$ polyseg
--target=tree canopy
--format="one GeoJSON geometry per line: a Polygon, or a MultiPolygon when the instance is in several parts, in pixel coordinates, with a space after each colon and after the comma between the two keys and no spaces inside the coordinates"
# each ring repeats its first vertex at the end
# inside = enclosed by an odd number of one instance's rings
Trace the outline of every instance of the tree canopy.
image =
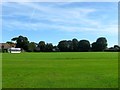
{"type": "Polygon", "coordinates": [[[28,48],[29,42],[27,37],[19,36],[11,39],[12,41],[16,41],[16,46],[17,48],[21,48],[27,51],[28,51],[28,48]]]}
{"type": "MultiPolygon", "coordinates": [[[[96,51],[106,51],[108,50],[107,45],[108,45],[107,40],[105,37],[101,37],[97,38],[97,40],[95,42],[91,43],[87,40],[78,40],[75,38],[71,40],[62,40],[57,43],[59,44],[55,46],[51,43],[45,43],[45,41],[41,41],[38,43],[28,41],[28,38],[23,36],[17,36],[19,37],[15,37],[10,40],[15,41],[16,41],[16,47],[21,48],[26,51],[32,52],[36,51],[34,52],[50,52],[54,51],[67,52],[81,52],[96,51]]],[[[116,51],[120,51],[120,46],[116,45],[113,46],[115,47],[113,47],[116,51]]],[[[13,42],[6,42],[10,44],[13,42]]]]}
{"type": "Polygon", "coordinates": [[[79,51],[86,52],[90,50],[90,42],[87,40],[80,40],[78,43],[78,47],[79,51]]]}
{"type": "Polygon", "coordinates": [[[97,39],[95,43],[94,41],[92,44],[92,50],[95,51],[104,51],[107,47],[108,43],[107,45],[107,39],[105,37],[101,37],[97,39]]]}

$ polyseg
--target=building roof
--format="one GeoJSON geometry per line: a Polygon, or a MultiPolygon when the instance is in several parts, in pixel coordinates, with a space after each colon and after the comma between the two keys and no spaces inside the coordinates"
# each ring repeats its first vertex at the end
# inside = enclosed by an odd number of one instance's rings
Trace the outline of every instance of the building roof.
{"type": "Polygon", "coordinates": [[[9,48],[17,46],[15,45],[17,44],[12,44],[4,43],[0,43],[0,49],[1,49],[3,45],[4,47],[4,49],[8,49],[9,48]]]}

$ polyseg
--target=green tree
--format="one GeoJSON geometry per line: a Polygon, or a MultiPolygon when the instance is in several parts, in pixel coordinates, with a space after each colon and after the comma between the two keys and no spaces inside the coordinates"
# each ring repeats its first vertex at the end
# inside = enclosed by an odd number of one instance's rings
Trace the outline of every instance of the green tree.
{"type": "Polygon", "coordinates": [[[35,51],[36,47],[36,44],[34,42],[30,42],[28,46],[28,51],[31,52],[35,51]]]}
{"type": "Polygon", "coordinates": [[[72,41],[73,50],[74,52],[78,51],[78,40],[74,38],[72,41]]]}
{"type": "Polygon", "coordinates": [[[38,45],[38,46],[40,49],[40,51],[44,52],[46,48],[46,46],[45,41],[40,41],[38,45]]]}
{"type": "Polygon", "coordinates": [[[29,42],[27,37],[19,36],[11,39],[12,41],[16,41],[17,44],[16,45],[17,48],[21,48],[27,51],[28,51],[28,48],[29,42]]]}
{"type": "Polygon", "coordinates": [[[18,37],[15,37],[10,40],[14,41],[17,41],[18,39],[18,37]]]}
{"type": "Polygon", "coordinates": [[[59,46],[53,46],[53,51],[55,52],[59,52],[60,51],[58,47],[59,46]]]}
{"type": "Polygon", "coordinates": [[[71,40],[68,40],[67,43],[67,51],[69,52],[73,51],[73,44],[71,40]]]}
{"type": "Polygon", "coordinates": [[[105,37],[101,37],[97,39],[96,42],[92,43],[92,50],[95,51],[104,51],[107,47],[107,39],[105,37]]]}
{"type": "Polygon", "coordinates": [[[79,51],[86,52],[90,50],[90,42],[87,40],[80,40],[78,43],[78,47],[79,51]]]}
{"type": "Polygon", "coordinates": [[[73,49],[72,45],[72,41],[71,40],[67,41],[68,40],[63,40],[59,42],[58,47],[61,52],[66,52],[74,50],[73,49]]]}
{"type": "Polygon", "coordinates": [[[91,50],[92,48],[92,51],[97,51],[98,47],[97,48],[97,44],[98,43],[94,42],[92,44],[91,50]]]}
{"type": "Polygon", "coordinates": [[[47,43],[46,46],[46,50],[44,51],[51,52],[53,51],[53,47],[52,43],[47,43]]]}
{"type": "Polygon", "coordinates": [[[65,40],[63,40],[58,43],[58,47],[61,52],[65,52],[67,48],[67,41],[65,40]]]}

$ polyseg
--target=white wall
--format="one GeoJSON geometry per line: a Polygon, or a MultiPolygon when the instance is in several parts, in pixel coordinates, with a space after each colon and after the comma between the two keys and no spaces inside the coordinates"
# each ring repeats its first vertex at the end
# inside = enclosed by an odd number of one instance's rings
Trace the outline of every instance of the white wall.
{"type": "Polygon", "coordinates": [[[21,48],[9,48],[8,51],[10,53],[21,53],[21,48]]]}

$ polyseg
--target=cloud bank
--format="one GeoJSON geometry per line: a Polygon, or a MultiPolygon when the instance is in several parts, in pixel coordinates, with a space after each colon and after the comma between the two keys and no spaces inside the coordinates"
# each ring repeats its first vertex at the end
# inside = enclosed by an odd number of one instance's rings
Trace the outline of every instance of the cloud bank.
{"type": "Polygon", "coordinates": [[[117,11],[117,3],[104,3],[86,2],[79,2],[81,3],[75,2],[59,2],[61,3],[55,2],[38,2],[40,3],[32,2],[27,3],[25,2],[5,2],[3,3],[2,4],[2,16],[1,16],[3,23],[3,29],[7,31],[7,30],[12,31],[16,31],[16,29],[20,31],[44,31],[44,32],[51,31],[57,31],[63,33],[88,33],[86,34],[91,33],[99,36],[102,35],[108,35],[116,36],[118,33],[118,27],[117,18],[118,20],[117,11]]]}

